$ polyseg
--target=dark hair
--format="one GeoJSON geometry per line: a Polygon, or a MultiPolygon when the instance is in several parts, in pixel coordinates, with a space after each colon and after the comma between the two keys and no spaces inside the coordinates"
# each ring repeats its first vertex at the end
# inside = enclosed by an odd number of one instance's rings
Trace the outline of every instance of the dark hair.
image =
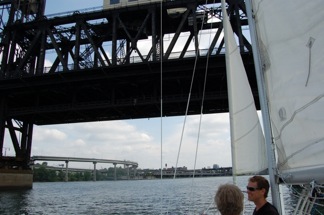
{"type": "Polygon", "coordinates": [[[217,208],[220,212],[223,215],[239,215],[243,211],[244,203],[244,196],[242,192],[236,185],[230,184],[220,185],[216,193],[215,197],[215,201],[217,208]]]}
{"type": "Polygon", "coordinates": [[[249,181],[251,182],[255,182],[257,183],[257,187],[260,189],[265,189],[266,193],[265,191],[264,197],[267,198],[269,190],[270,185],[269,184],[268,180],[262,176],[254,176],[250,178],[249,181]]]}

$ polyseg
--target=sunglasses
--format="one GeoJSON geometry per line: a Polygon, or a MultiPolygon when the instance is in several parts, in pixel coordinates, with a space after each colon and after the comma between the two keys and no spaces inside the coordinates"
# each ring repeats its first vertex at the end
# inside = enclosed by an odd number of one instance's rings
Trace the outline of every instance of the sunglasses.
{"type": "Polygon", "coordinates": [[[253,191],[260,190],[263,188],[250,187],[248,186],[246,187],[248,191],[253,191]]]}

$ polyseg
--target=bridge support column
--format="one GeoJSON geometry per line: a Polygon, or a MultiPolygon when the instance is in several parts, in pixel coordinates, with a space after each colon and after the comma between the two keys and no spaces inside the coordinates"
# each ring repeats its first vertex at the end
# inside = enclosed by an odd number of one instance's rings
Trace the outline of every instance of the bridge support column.
{"type": "Polygon", "coordinates": [[[130,173],[129,166],[130,165],[126,164],[127,172],[127,178],[129,181],[130,177],[130,173]]]}
{"type": "Polygon", "coordinates": [[[96,163],[98,162],[93,162],[94,166],[93,175],[93,181],[96,181],[96,163]]]}
{"type": "Polygon", "coordinates": [[[114,180],[116,181],[117,180],[116,167],[117,164],[115,163],[113,163],[114,167],[114,180]]]}
{"type": "Polygon", "coordinates": [[[132,167],[134,168],[134,178],[135,180],[137,175],[137,171],[136,167],[132,167]]]}
{"type": "Polygon", "coordinates": [[[69,161],[65,161],[66,165],[65,178],[65,182],[68,182],[68,165],[69,161]]]}

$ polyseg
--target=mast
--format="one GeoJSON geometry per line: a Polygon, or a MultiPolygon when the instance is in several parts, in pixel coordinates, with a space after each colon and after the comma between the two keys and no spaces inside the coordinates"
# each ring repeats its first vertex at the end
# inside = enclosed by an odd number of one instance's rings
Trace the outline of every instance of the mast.
{"type": "Polygon", "coordinates": [[[267,155],[268,159],[268,167],[270,184],[272,197],[272,203],[282,215],[283,213],[283,208],[281,202],[280,194],[279,183],[277,183],[277,176],[276,159],[275,154],[272,143],[271,128],[269,110],[267,101],[266,97],[264,81],[264,75],[263,77],[260,55],[258,47],[258,43],[253,15],[252,14],[252,5],[251,0],[247,0],[245,1],[248,20],[251,37],[251,41],[253,53],[254,62],[258,88],[259,96],[260,103],[263,122],[265,139],[267,155]]]}

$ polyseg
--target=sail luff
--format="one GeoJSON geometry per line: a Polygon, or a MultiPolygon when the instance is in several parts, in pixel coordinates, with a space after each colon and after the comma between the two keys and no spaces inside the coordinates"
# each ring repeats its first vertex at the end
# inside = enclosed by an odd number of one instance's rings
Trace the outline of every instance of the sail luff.
{"type": "Polygon", "coordinates": [[[234,36],[225,8],[225,1],[222,1],[223,19],[225,45],[226,71],[227,77],[229,108],[231,135],[231,140],[233,173],[234,175],[251,174],[257,174],[263,171],[267,168],[267,163],[265,153],[265,147],[263,134],[257,113],[252,92],[249,83],[242,59],[236,42],[234,36]]]}
{"type": "MultiPolygon", "coordinates": [[[[232,161],[232,172],[234,184],[236,183],[237,170],[236,159],[236,149],[234,144],[235,134],[233,118],[233,109],[232,98],[230,98],[232,94],[232,83],[230,79],[231,78],[227,78],[227,86],[228,94],[229,100],[228,98],[229,107],[230,127],[231,148],[231,152],[232,156],[231,155],[232,161]]],[[[230,31],[228,23],[229,23],[228,16],[226,11],[225,0],[221,0],[222,8],[223,19],[224,37],[226,54],[226,68],[230,69],[230,63],[227,57],[229,54],[229,46],[226,44],[229,44],[229,38],[230,31]]],[[[227,77],[231,76],[227,73],[227,77]]]]}

